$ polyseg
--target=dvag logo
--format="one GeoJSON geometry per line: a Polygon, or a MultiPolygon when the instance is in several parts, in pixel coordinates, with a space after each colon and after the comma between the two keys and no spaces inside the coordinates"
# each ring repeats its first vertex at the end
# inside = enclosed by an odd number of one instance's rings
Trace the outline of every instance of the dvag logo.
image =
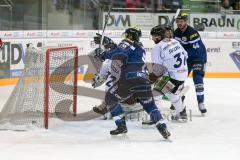
{"type": "Polygon", "coordinates": [[[20,62],[24,55],[23,50],[22,44],[10,44],[10,42],[5,42],[4,45],[3,51],[1,57],[0,62],[14,64],[18,64],[20,62]]]}
{"type": "MultiPolygon", "coordinates": [[[[130,17],[130,15],[110,15],[108,21],[107,26],[113,26],[117,27],[122,26],[127,27],[125,26],[129,27],[131,26],[130,17]]],[[[107,19],[107,15],[105,15],[105,20],[107,19]]]]}

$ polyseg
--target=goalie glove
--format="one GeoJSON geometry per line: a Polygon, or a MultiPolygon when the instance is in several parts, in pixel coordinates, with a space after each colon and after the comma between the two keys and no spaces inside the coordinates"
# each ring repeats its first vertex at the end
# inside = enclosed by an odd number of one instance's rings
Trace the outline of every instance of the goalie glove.
{"type": "Polygon", "coordinates": [[[154,83],[154,87],[153,89],[159,92],[164,95],[166,95],[166,93],[170,93],[173,89],[175,86],[170,80],[170,77],[168,76],[163,76],[159,78],[158,78],[156,82],[154,83]]]}
{"type": "MultiPolygon", "coordinates": [[[[113,40],[108,37],[104,36],[103,40],[103,44],[101,45],[103,45],[105,49],[112,49],[116,47],[117,46],[113,41],[113,40]]],[[[96,36],[94,38],[94,42],[95,44],[99,44],[100,46],[101,42],[102,35],[98,33],[96,33],[96,36]]]]}
{"type": "Polygon", "coordinates": [[[102,85],[106,80],[107,79],[105,79],[98,74],[95,74],[94,78],[92,80],[92,87],[95,88],[96,88],[102,85]]]}
{"type": "Polygon", "coordinates": [[[150,73],[149,75],[149,79],[151,84],[155,83],[159,77],[154,74],[155,73],[150,73]]]}

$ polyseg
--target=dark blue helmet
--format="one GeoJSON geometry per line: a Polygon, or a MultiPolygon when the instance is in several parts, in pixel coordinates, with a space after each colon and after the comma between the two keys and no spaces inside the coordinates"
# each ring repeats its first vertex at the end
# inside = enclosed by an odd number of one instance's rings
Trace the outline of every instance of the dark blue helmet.
{"type": "Polygon", "coordinates": [[[181,13],[180,12],[176,19],[178,19],[187,20],[188,18],[188,14],[184,12],[181,13]]]}
{"type": "Polygon", "coordinates": [[[150,32],[151,36],[160,36],[162,40],[164,37],[165,39],[166,28],[160,25],[156,25],[158,26],[153,27],[150,32]]]}
{"type": "Polygon", "coordinates": [[[124,33],[125,34],[125,38],[135,42],[139,42],[140,38],[142,35],[141,29],[136,27],[131,27],[127,29],[126,29],[124,33]]]}

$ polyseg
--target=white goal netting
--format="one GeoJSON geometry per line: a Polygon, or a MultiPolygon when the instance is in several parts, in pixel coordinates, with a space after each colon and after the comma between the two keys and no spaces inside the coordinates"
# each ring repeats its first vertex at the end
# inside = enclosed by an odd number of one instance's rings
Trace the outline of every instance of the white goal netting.
{"type": "Polygon", "coordinates": [[[78,50],[77,47],[57,48],[35,48],[30,46],[26,49],[25,66],[22,75],[19,80],[13,91],[0,113],[0,128],[4,129],[6,126],[29,125],[34,125],[38,127],[43,127],[48,128],[49,117],[58,117],[58,115],[62,115],[70,113],[76,113],[77,84],[77,54],[78,50]]]}

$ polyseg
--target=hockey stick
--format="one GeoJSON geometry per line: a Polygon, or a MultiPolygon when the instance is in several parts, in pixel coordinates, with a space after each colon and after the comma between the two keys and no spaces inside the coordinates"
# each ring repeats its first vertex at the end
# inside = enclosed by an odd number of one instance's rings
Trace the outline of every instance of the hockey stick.
{"type": "MultiPolygon", "coordinates": [[[[95,50],[91,52],[88,55],[93,65],[95,70],[96,70],[96,73],[99,73],[100,71],[100,69],[102,65],[102,61],[95,57],[95,50]]],[[[102,46],[103,42],[105,30],[110,16],[110,13],[112,9],[112,1],[109,6],[109,9],[107,13],[107,17],[106,17],[103,29],[101,38],[99,46],[100,49],[104,49],[103,44],[102,46]]],[[[100,35],[98,30],[97,36],[98,35],[100,35]]]]}
{"type": "Polygon", "coordinates": [[[174,23],[179,14],[181,10],[182,9],[177,9],[177,10],[174,17],[172,18],[171,23],[169,19],[170,24],[169,24],[174,30],[174,23]]]}
{"type": "Polygon", "coordinates": [[[106,16],[105,22],[102,33],[100,44],[100,48],[102,48],[103,41],[106,27],[109,19],[112,8],[112,2],[109,6],[109,9],[107,13],[107,18],[106,16]]]}

